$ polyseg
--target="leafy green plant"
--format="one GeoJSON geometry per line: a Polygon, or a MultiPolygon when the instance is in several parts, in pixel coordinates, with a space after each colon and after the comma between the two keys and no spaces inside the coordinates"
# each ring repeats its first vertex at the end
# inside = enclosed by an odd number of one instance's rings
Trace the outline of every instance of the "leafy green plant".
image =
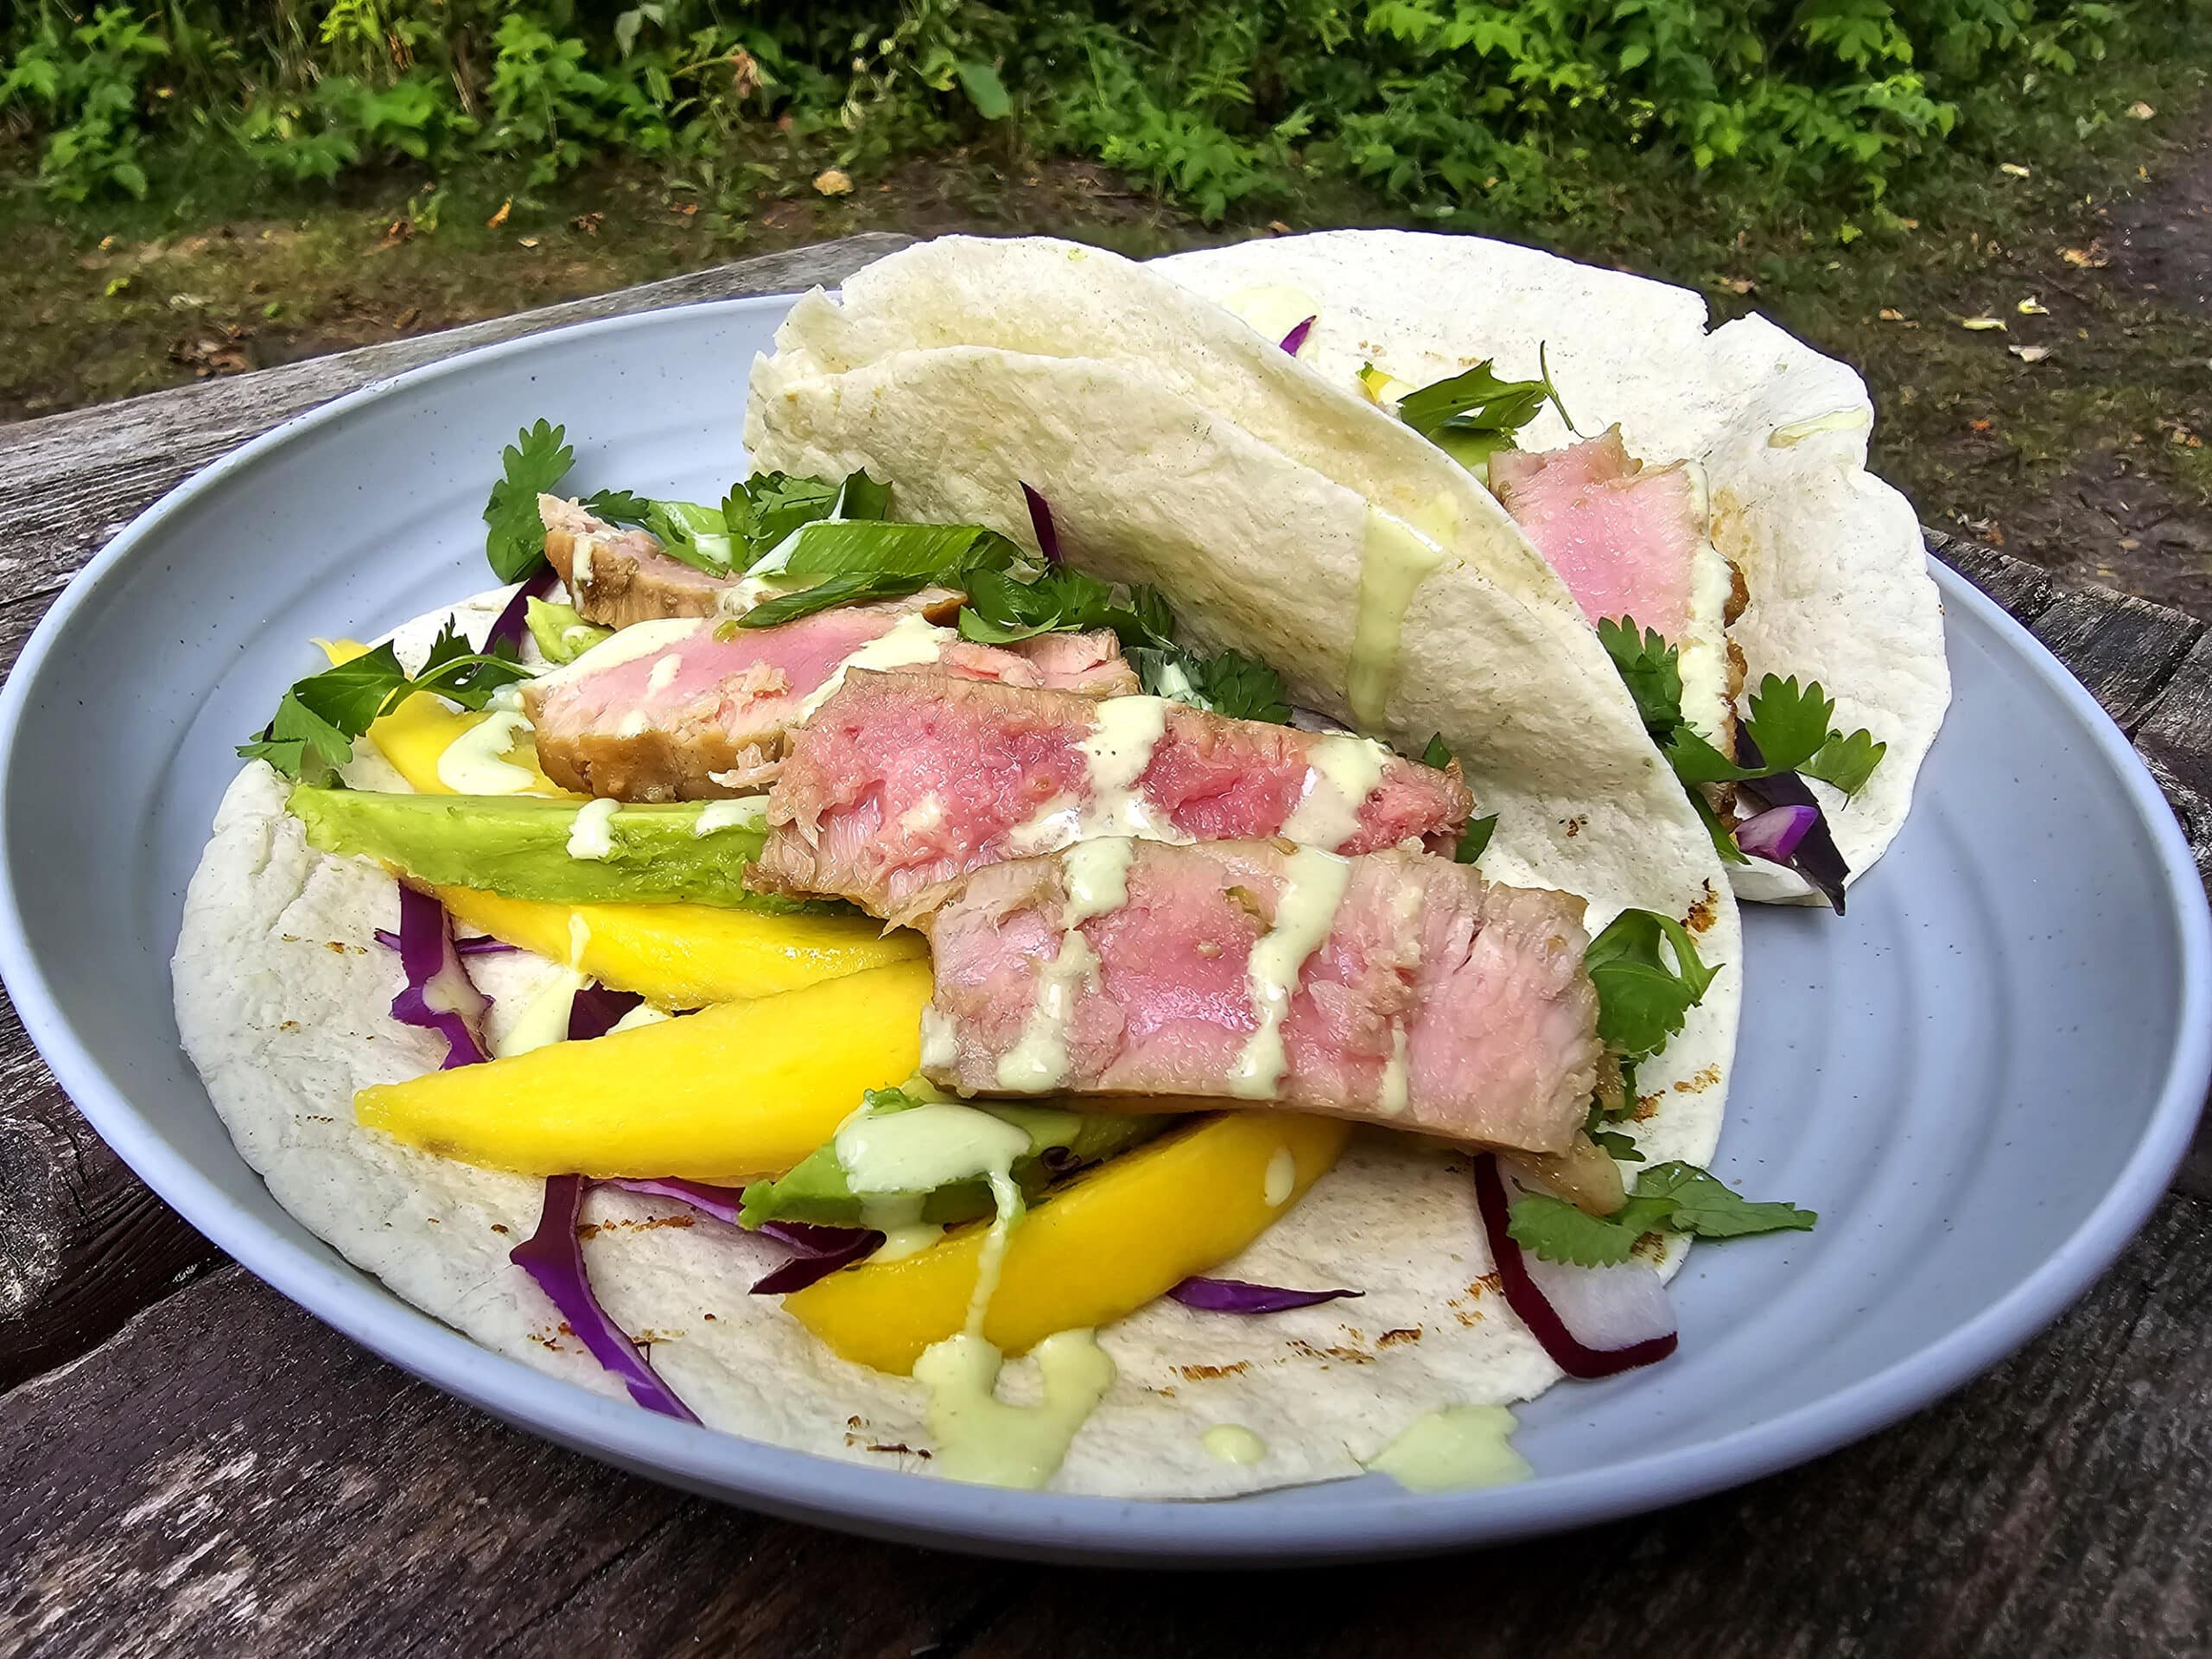
{"type": "Polygon", "coordinates": [[[142,83],[149,64],[168,55],[168,43],[126,5],[103,6],[87,22],[65,26],[52,7],[41,6],[0,84],[0,110],[16,103],[44,109],[48,133],[38,174],[41,188],[61,200],[78,203],[109,188],[143,198],[149,185],[143,163],[142,83]]]}

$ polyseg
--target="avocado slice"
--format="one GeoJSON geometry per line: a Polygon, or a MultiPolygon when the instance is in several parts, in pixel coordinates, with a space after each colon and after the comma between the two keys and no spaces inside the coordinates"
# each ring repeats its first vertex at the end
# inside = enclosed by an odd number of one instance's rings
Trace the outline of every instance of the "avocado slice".
{"type": "Polygon", "coordinates": [[[766,834],[758,815],[727,823],[731,803],[584,804],[524,797],[414,794],[301,785],[291,792],[287,807],[302,823],[309,844],[327,852],[375,857],[423,886],[472,887],[513,898],[569,904],[613,902],[687,902],[765,911],[849,914],[851,907],[830,901],[803,901],[747,890],[744,873],[760,851],[766,834]],[[584,847],[604,849],[604,857],[570,853],[572,836],[584,847]],[[715,812],[702,833],[702,814],[715,812]]]}
{"type": "MultiPolygon", "coordinates": [[[[948,1184],[921,1194],[871,1195],[868,1201],[853,1192],[833,1141],[825,1143],[778,1179],[751,1182],[745,1189],[741,1224],[754,1229],[767,1222],[798,1222],[844,1227],[866,1226],[865,1206],[887,1198],[918,1221],[949,1224],[992,1215],[995,1201],[988,1181],[972,1180],[948,1184]]],[[[1080,1112],[992,1101],[959,1103],[986,1112],[1029,1134],[1031,1149],[1012,1165],[1012,1174],[1027,1198],[1033,1198],[1053,1179],[1076,1168],[1116,1155],[1159,1134],[1171,1120],[1158,1115],[1080,1112]]],[[[868,1109],[879,1116],[912,1109],[938,1096],[886,1090],[868,1091],[868,1109]]]]}
{"type": "Polygon", "coordinates": [[[551,663],[564,665],[612,635],[613,631],[584,621],[572,605],[533,598],[526,602],[525,624],[545,658],[551,663]]]}

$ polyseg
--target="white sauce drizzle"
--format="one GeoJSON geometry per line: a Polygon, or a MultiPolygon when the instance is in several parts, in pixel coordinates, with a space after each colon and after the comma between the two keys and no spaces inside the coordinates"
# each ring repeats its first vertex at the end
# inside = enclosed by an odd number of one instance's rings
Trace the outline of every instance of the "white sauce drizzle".
{"type": "Polygon", "coordinates": [[[543,677],[543,683],[559,684],[679,646],[706,626],[699,618],[664,618],[639,621],[618,631],[578,655],[569,663],[543,677]]]}
{"type": "Polygon", "coordinates": [[[532,730],[531,722],[519,712],[493,712],[448,744],[437,758],[436,771],[440,782],[459,795],[510,795],[534,789],[538,780],[531,770],[503,759],[532,730]]]}
{"type": "Polygon", "coordinates": [[[1528,1478],[1532,1471],[1527,1461],[1510,1443],[1516,1425],[1513,1412],[1503,1406],[1452,1405],[1429,1412],[1414,1421],[1365,1466],[1389,1475],[1410,1492],[1465,1490],[1512,1483],[1528,1478]]]}
{"type": "Polygon", "coordinates": [[[673,1018],[670,1014],[648,1003],[640,1003],[619,1019],[610,1029],[610,1033],[627,1031],[654,1024],[665,1022],[673,1018]]]}
{"type": "Polygon", "coordinates": [[[1062,934],[1058,954],[1039,969],[1037,995],[1019,1040],[998,1061],[995,1077],[1001,1089],[1035,1094],[1065,1083],[1070,1063],[1065,1042],[1077,985],[1096,979],[1096,957],[1081,930],[1082,924],[1119,909],[1127,900],[1127,879],[1135,845],[1127,837],[1080,842],[1065,854],[1061,869],[1069,895],[1060,921],[1062,934]]]}
{"type": "Polygon", "coordinates": [[[1087,837],[1103,836],[1152,836],[1158,827],[1147,804],[1136,791],[1136,785],[1150,764],[1154,750],[1165,733],[1169,704],[1166,698],[1133,696],[1106,699],[1098,704],[1096,720],[1090,734],[1081,745],[1092,798],[1083,816],[1082,832],[1087,837]]]}
{"type": "Polygon", "coordinates": [[[1295,1158],[1287,1147],[1277,1148],[1271,1156],[1263,1173],[1262,1197],[1267,1206],[1272,1209],[1281,1207],[1291,1197],[1296,1185],[1297,1167],[1295,1158]]]}
{"type": "Polygon", "coordinates": [[[1710,496],[1706,472],[1694,462],[1683,462],[1692,489],[1692,511],[1697,539],[1691,556],[1691,591],[1683,639],[1677,641],[1684,715],[1701,734],[1717,742],[1727,706],[1727,658],[1725,614],[1733,581],[1730,565],[1711,539],[1710,496]]]}
{"type": "Polygon", "coordinates": [[[957,1039],[950,1021],[932,1005],[923,1008],[920,1024],[920,1065],[926,1070],[944,1070],[957,1063],[958,1053],[957,1039]]]}
{"type": "Polygon", "coordinates": [[[1387,1116],[1402,1116],[1409,1103],[1409,1084],[1408,1058],[1408,1032],[1404,1020],[1394,1017],[1391,1021],[1392,1051],[1383,1065],[1378,1088],[1378,1108],[1387,1116]]]}
{"type": "Polygon", "coordinates": [[[612,858],[614,849],[611,823],[621,803],[611,798],[601,798],[588,803],[576,812],[565,848],[571,859],[601,861],[612,858]]]}
{"type": "Polygon", "coordinates": [[[578,589],[592,585],[593,556],[596,544],[594,537],[587,534],[575,536],[572,540],[572,582],[578,589]]]}
{"type": "Polygon", "coordinates": [[[1871,426],[1872,407],[1866,405],[1856,405],[1830,411],[1819,416],[1777,427],[1770,435],[1767,444],[1774,448],[1792,447],[1809,437],[1827,431],[1852,430],[1871,426]]]}
{"type": "Polygon", "coordinates": [[[766,796],[754,796],[742,798],[711,801],[702,807],[693,826],[694,837],[704,837],[723,830],[740,827],[759,828],[765,823],[766,806],[766,796]]]}
{"type": "Polygon", "coordinates": [[[1397,674],[1405,620],[1418,587],[1446,562],[1447,556],[1437,542],[1402,519],[1377,509],[1370,511],[1360,575],[1354,633],[1347,675],[1346,696],[1355,724],[1380,730],[1397,674]]]}
{"type": "Polygon", "coordinates": [[[1201,1435],[1201,1445],[1207,1453],[1218,1460],[1238,1465],[1250,1465],[1259,1462],[1266,1456],[1266,1444],[1259,1435],[1249,1427],[1235,1424],[1219,1424],[1206,1429],[1201,1435]]]}
{"type": "Polygon", "coordinates": [[[616,737],[626,740],[633,739],[642,735],[650,728],[650,718],[643,709],[633,709],[619,721],[615,729],[616,737]]]}
{"type": "Polygon", "coordinates": [[[1249,993],[1257,1024],[1243,1049],[1230,1080],[1230,1092],[1242,1098],[1274,1098],[1287,1064],[1281,1028],[1306,961],[1327,938],[1350,879],[1351,863],[1332,855],[1307,847],[1288,856],[1272,927],[1251,949],[1248,970],[1249,993]]]}
{"type": "Polygon", "coordinates": [[[1373,740],[1350,735],[1331,735],[1321,738],[1308,750],[1306,786],[1298,805],[1282,826],[1281,834],[1294,842],[1334,852],[1358,830],[1362,805],[1382,778],[1387,750],[1373,740]]]}
{"type": "Polygon", "coordinates": [[[904,615],[886,633],[865,644],[842,662],[823,683],[800,702],[800,718],[810,715],[842,688],[848,671],[855,668],[880,670],[937,662],[956,635],[953,630],[931,625],[918,611],[904,615]]]}
{"type": "Polygon", "coordinates": [[[671,652],[662,657],[655,662],[648,676],[647,695],[658,695],[672,684],[682,671],[682,659],[677,654],[671,652]]]}

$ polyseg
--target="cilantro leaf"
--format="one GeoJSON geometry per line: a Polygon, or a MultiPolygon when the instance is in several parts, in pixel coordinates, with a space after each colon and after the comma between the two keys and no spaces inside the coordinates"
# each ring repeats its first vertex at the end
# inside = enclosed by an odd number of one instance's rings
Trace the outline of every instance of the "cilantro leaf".
{"type": "Polygon", "coordinates": [[[1708,1172],[1681,1161],[1669,1161],[1640,1172],[1632,1194],[1612,1216],[1593,1217],[1551,1195],[1529,1192],[1515,1198],[1509,1211],[1508,1233],[1519,1244],[1546,1260],[1586,1267],[1615,1266],[1629,1259],[1638,1239],[1649,1232],[1670,1231],[1709,1239],[1739,1237],[1780,1230],[1810,1230],[1818,1214],[1783,1201],[1756,1202],[1744,1198],[1708,1172]]]}
{"type": "Polygon", "coordinates": [[[1469,822],[1461,833],[1454,849],[1454,861],[1463,864],[1474,864],[1491,841],[1497,823],[1497,815],[1492,814],[1469,822]]]}
{"type": "Polygon", "coordinates": [[[748,569],[802,525],[828,518],[835,509],[842,486],[839,482],[816,478],[793,478],[780,472],[753,474],[733,486],[721,505],[727,530],[734,548],[742,543],[748,569]]]}
{"type": "Polygon", "coordinates": [[[1599,1128],[1586,1131],[1590,1139],[1599,1148],[1618,1161],[1643,1162],[1643,1154],[1634,1140],[1624,1133],[1611,1128],[1599,1128]]]}
{"type": "Polygon", "coordinates": [[[297,682],[284,694],[269,726],[238,750],[242,758],[264,760],[288,777],[300,779],[310,769],[335,769],[351,758],[353,743],[388,707],[418,690],[441,696],[471,709],[482,708],[496,690],[531,675],[508,652],[474,654],[448,621],[432,645],[421,675],[409,677],[389,642],[297,682]]]}
{"type": "Polygon", "coordinates": [[[1508,1233],[1517,1243],[1546,1260],[1586,1267],[1615,1266],[1628,1261],[1641,1236],[1664,1225],[1671,1207],[1665,1200],[1630,1199],[1611,1217],[1594,1217],[1550,1194],[1527,1192],[1515,1198],[1509,1209],[1508,1233]]]}
{"type": "Polygon", "coordinates": [[[1004,572],[986,570],[971,573],[966,579],[968,607],[960,615],[959,628],[964,638],[992,644],[1005,644],[1054,631],[1111,628],[1125,639],[1143,639],[1143,628],[1132,608],[1115,605],[1110,585],[1064,565],[1048,569],[1031,582],[1022,582],[1004,572]]]}
{"type": "Polygon", "coordinates": [[[1751,696],[1744,724],[1753,736],[1769,766],[1777,770],[1798,770],[1819,751],[1827,739],[1834,706],[1816,681],[1801,690],[1794,676],[1785,680],[1769,673],[1751,696]]]}
{"type": "Polygon", "coordinates": [[[1662,744],[1685,724],[1681,708],[1682,692],[1678,652],[1655,630],[1639,631],[1632,618],[1624,615],[1617,620],[1601,620],[1596,626],[1600,640],[1627,688],[1649,734],[1662,744]]]}
{"type": "Polygon", "coordinates": [[[643,524],[653,503],[626,490],[601,490],[587,498],[584,504],[594,515],[610,524],[643,524]]]}
{"type": "Polygon", "coordinates": [[[1813,758],[1797,769],[1804,775],[1818,779],[1852,796],[1862,788],[1886,752],[1886,743],[1874,741],[1869,732],[1862,728],[1847,735],[1833,733],[1813,758]]]}
{"type": "Polygon", "coordinates": [[[1610,1049],[1636,1058],[1652,1054],[1683,1027],[1688,1010],[1699,1003],[1718,969],[1703,964],[1689,931],[1677,920],[1644,909],[1624,910],[1593,939],[1586,954],[1586,965],[1599,998],[1598,1033],[1610,1049]],[[1671,966],[1661,949],[1662,939],[1672,950],[1671,966]]]}
{"type": "Polygon", "coordinates": [[[1492,438],[1490,449],[1512,446],[1512,435],[1534,420],[1548,400],[1558,408],[1572,430],[1573,424],[1552,383],[1541,345],[1539,379],[1506,382],[1495,373],[1491,359],[1462,372],[1408,393],[1398,404],[1398,417],[1424,436],[1440,442],[1448,435],[1480,435],[1492,438]]]}
{"type": "Polygon", "coordinates": [[[1436,770],[1443,770],[1448,767],[1456,757],[1439,733],[1433,734],[1420,758],[1422,764],[1436,770]]]}
{"type": "Polygon", "coordinates": [[[1664,1203],[1671,1208],[1667,1224],[1673,1230],[1710,1239],[1743,1236],[1778,1230],[1811,1230],[1818,1214],[1783,1201],[1755,1202],[1745,1199],[1707,1171],[1682,1161],[1668,1161],[1640,1173],[1631,1203],[1664,1203]]]}
{"type": "Polygon", "coordinates": [[[878,521],[887,518],[890,498],[889,485],[874,480],[862,468],[844,479],[835,501],[832,516],[846,520],[878,521]]]}
{"type": "Polygon", "coordinates": [[[1265,664],[1231,649],[1207,657],[1192,656],[1191,679],[1203,706],[1230,717],[1279,724],[1287,722],[1290,715],[1280,676],[1265,664]]]}
{"type": "Polygon", "coordinates": [[[503,475],[492,489],[482,515],[487,524],[486,552],[491,567],[502,582],[512,582],[528,575],[543,556],[544,529],[539,517],[537,496],[552,492],[574,465],[575,451],[565,442],[565,429],[541,420],[518,432],[516,442],[502,451],[503,475]]]}

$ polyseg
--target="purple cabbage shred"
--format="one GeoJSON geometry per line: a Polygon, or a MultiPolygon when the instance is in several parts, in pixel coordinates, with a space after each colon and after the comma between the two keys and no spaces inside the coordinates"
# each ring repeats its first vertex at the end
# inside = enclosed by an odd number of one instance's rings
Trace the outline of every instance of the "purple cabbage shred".
{"type": "Polygon", "coordinates": [[[742,1202],[742,1190],[678,1178],[609,1178],[597,1183],[638,1193],[679,1201],[715,1219],[737,1226],[742,1202]]]}
{"type": "Polygon", "coordinates": [[[390,1005],[392,1016],[400,1022],[436,1032],[446,1039],[448,1049],[440,1069],[484,1062],[488,1057],[482,1038],[482,1022],[492,1003],[473,983],[452,938],[448,914],[436,898],[402,885],[400,888],[400,924],[396,940],[407,983],[390,1005]]]}
{"type": "Polygon", "coordinates": [[[510,1253],[510,1260],[525,1271],[551,1300],[571,1331],[603,1368],[623,1382],[638,1405],[694,1424],[700,1420],[657,1375],[647,1358],[601,1307],[590,1287],[577,1229],[586,1182],[582,1176],[563,1175],[548,1178],[540,1221],[533,1236],[510,1253]]]}
{"type": "Polygon", "coordinates": [[[1056,529],[1049,505],[1037,490],[1025,482],[1020,485],[1033,531],[1041,553],[1048,566],[1056,566],[1060,563],[1061,556],[1056,529]]]}
{"type": "Polygon", "coordinates": [[[1814,807],[1799,804],[1772,807],[1736,824],[1732,835],[1739,849],[1748,854],[1787,867],[1804,838],[1821,816],[1814,807]]]}
{"type": "MultiPolygon", "coordinates": [[[[1815,813],[1815,822],[1802,833],[1785,863],[1821,893],[1838,916],[1845,914],[1845,884],[1850,870],[1835,843],[1816,798],[1800,774],[1791,771],[1738,783],[1736,787],[1758,815],[1785,806],[1808,807],[1815,813]]],[[[1737,732],[1738,761],[1748,768],[1758,768],[1765,764],[1762,752],[1748,731],[1739,724],[1737,732]]]]}
{"type": "Polygon", "coordinates": [[[1280,342],[1281,350],[1295,357],[1301,349],[1308,335],[1318,320],[1317,316],[1308,316],[1291,328],[1280,342]]]}
{"type": "Polygon", "coordinates": [[[644,999],[637,994],[594,984],[578,991],[572,1000],[567,1033],[569,1040],[588,1040],[606,1034],[617,1022],[641,1004],[644,999]]]}
{"type": "Polygon", "coordinates": [[[785,1294],[801,1290],[836,1271],[869,1255],[884,1243],[884,1233],[872,1229],[838,1227],[801,1223],[767,1222],[757,1230],[791,1249],[791,1258],[751,1285],[752,1294],[785,1294]]]}
{"type": "Polygon", "coordinates": [[[557,573],[547,563],[523,581],[490,628],[482,648],[486,654],[494,653],[502,644],[517,652],[525,629],[528,601],[534,598],[541,599],[550,594],[557,579],[557,573]]]}
{"type": "Polygon", "coordinates": [[[1239,1281],[1192,1275],[1169,1290],[1167,1295],[1182,1305],[1201,1311],[1247,1315],[1266,1314],[1363,1295],[1362,1291],[1347,1288],[1303,1290],[1268,1286],[1239,1281]]]}
{"type": "MultiPolygon", "coordinates": [[[[514,953],[520,950],[520,947],[486,935],[477,935],[454,940],[454,947],[458,955],[464,958],[484,955],[514,953]]],[[[375,929],[373,936],[378,944],[395,950],[400,949],[400,936],[391,929],[375,929]]]]}

